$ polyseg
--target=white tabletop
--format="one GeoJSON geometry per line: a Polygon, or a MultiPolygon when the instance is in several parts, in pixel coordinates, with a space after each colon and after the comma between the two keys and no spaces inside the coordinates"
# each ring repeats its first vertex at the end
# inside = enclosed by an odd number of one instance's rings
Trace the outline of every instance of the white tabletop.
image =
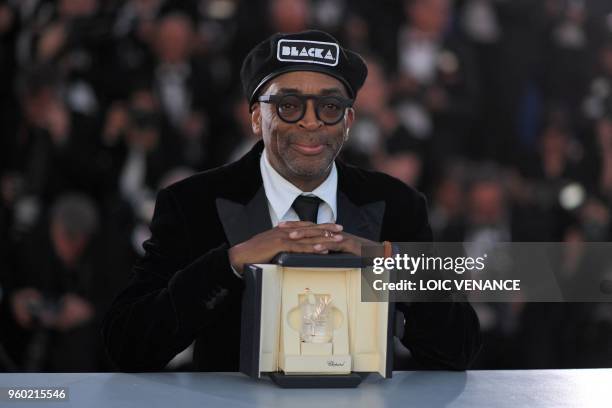
{"type": "Polygon", "coordinates": [[[0,387],[6,395],[6,387],[68,387],[68,402],[8,402],[5,397],[0,398],[0,407],[11,407],[120,407],[232,407],[335,407],[449,407],[612,407],[612,369],[583,369],[579,370],[532,370],[447,372],[421,371],[395,372],[392,379],[385,380],[372,374],[357,389],[281,389],[267,379],[256,381],[237,373],[71,373],[0,374],[0,387]]]}

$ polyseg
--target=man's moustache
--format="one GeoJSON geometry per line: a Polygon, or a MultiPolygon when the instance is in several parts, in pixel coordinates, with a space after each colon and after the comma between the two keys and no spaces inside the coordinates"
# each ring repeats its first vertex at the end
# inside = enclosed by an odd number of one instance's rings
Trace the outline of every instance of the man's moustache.
{"type": "Polygon", "coordinates": [[[326,134],[315,134],[301,135],[293,133],[287,135],[286,140],[290,143],[305,144],[318,145],[322,144],[324,145],[328,145],[330,140],[330,136],[326,134]]]}

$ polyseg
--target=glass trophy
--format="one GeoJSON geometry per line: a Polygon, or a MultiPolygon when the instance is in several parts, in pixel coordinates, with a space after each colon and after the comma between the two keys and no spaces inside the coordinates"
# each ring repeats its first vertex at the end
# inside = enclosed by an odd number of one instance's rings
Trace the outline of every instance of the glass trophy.
{"type": "Polygon", "coordinates": [[[332,300],[330,295],[323,295],[315,294],[307,287],[302,295],[302,299],[300,304],[301,324],[300,337],[302,342],[309,343],[328,343],[332,341],[333,326],[332,311],[332,300]]]}

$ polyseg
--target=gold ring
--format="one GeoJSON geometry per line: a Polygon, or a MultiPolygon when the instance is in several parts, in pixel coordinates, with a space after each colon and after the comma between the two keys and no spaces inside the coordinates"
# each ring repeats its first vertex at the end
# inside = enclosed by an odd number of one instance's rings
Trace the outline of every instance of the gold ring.
{"type": "Polygon", "coordinates": [[[330,232],[326,230],[325,233],[325,237],[328,238],[332,235],[331,234],[330,232]]]}

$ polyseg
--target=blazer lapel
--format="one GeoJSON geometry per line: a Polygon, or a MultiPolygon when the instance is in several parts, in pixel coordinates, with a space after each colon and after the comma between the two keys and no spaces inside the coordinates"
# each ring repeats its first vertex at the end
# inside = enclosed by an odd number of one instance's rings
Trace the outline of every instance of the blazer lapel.
{"type": "Polygon", "coordinates": [[[353,203],[346,194],[339,190],[337,202],[338,212],[337,223],[343,225],[344,229],[347,233],[365,238],[369,240],[379,242],[380,236],[382,226],[382,222],[385,210],[385,201],[380,201],[369,203],[359,206],[353,203]]]}
{"type": "MultiPolygon", "coordinates": [[[[216,207],[219,218],[230,246],[246,241],[255,235],[271,228],[272,226],[266,197],[260,171],[260,159],[264,146],[260,139],[246,155],[233,165],[239,167],[235,174],[240,174],[240,178],[243,183],[245,178],[249,181],[242,188],[230,190],[216,199],[216,207]]],[[[229,186],[234,184],[228,180],[229,186]]]]}
{"type": "Polygon", "coordinates": [[[262,184],[257,192],[248,203],[244,204],[224,198],[217,198],[216,203],[217,211],[230,246],[243,242],[260,233],[272,228],[265,191],[262,184]]]}

